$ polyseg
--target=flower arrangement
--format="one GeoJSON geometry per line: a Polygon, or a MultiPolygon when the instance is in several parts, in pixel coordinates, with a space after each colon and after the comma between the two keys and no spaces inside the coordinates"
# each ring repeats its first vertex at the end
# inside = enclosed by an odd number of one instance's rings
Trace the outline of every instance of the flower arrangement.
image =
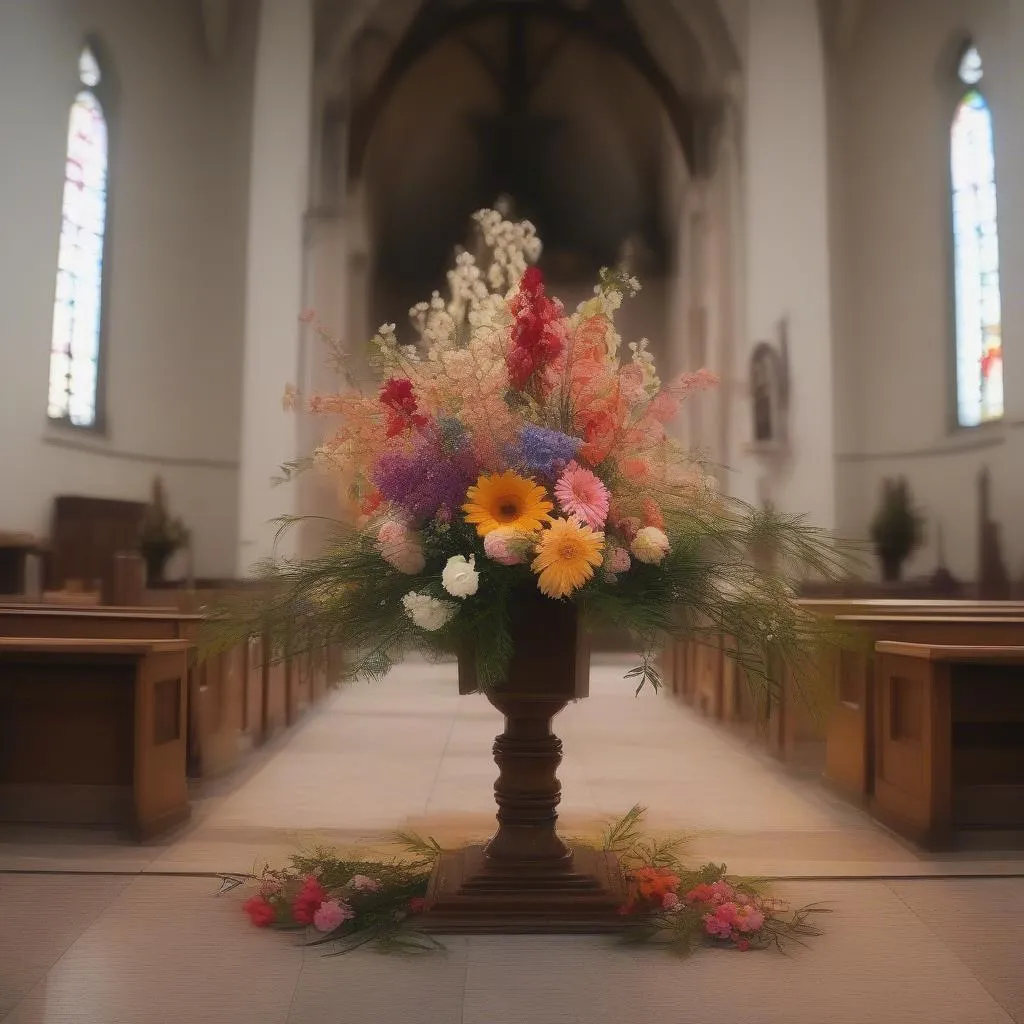
{"type": "MultiPolygon", "coordinates": [[[[286,476],[310,465],[335,476],[342,499],[336,539],[321,556],[305,561],[273,561],[262,567],[263,597],[221,620],[217,636],[232,644],[258,621],[276,650],[311,648],[329,637],[350,649],[349,671],[379,678],[411,648],[437,655],[473,651],[476,677],[483,688],[501,684],[513,650],[509,609],[529,591],[551,601],[572,601],[587,624],[611,623],[630,630],[644,654],[638,685],[660,683],[653,653],[672,635],[727,634],[737,639],[729,654],[770,687],[769,654],[800,659],[821,632],[821,622],[793,605],[789,578],[798,571],[834,578],[842,563],[829,537],[800,521],[725,497],[699,457],[674,441],[667,428],[685,400],[717,383],[705,369],[661,381],[646,338],[625,346],[615,326],[615,312],[641,285],[623,270],[603,270],[593,296],[569,313],[550,295],[536,264],[542,246],[533,226],[485,209],[473,217],[490,261],[481,266],[469,252],[460,252],[448,276],[449,298],[436,293],[409,312],[418,343],[401,343],[394,324],[384,324],[373,339],[371,362],[381,381],[369,394],[354,387],[302,399],[294,387],[286,389],[285,404],[339,417],[340,424],[307,462],[286,467],[286,476]],[[775,553],[769,569],[749,556],[754,547],[775,553]]],[[[352,359],[309,310],[303,317],[331,347],[344,374],[352,359]]]]}
{"type": "MultiPolygon", "coordinates": [[[[657,841],[645,837],[640,830],[645,811],[638,804],[606,830],[599,844],[604,851],[616,854],[630,895],[620,910],[623,936],[628,942],[663,945],[684,956],[703,944],[733,947],[740,951],[773,948],[783,950],[787,943],[822,934],[811,920],[828,909],[814,904],[794,910],[784,901],[769,896],[764,883],[728,876],[725,865],[708,864],[693,870],[680,861],[681,837],[657,841]]],[[[393,837],[403,849],[403,857],[384,861],[350,858],[324,848],[293,856],[285,869],[266,868],[248,881],[256,888],[242,908],[254,926],[306,930],[314,944],[337,942],[336,952],[343,953],[371,943],[383,951],[422,951],[444,947],[423,930],[428,877],[442,849],[435,841],[408,834],[393,837]]]]}
{"type": "Polygon", "coordinates": [[[633,942],[665,944],[684,956],[702,944],[730,945],[741,951],[774,947],[782,951],[788,942],[821,934],[811,919],[816,915],[827,912],[827,908],[812,904],[793,910],[786,902],[768,895],[764,882],[727,876],[727,866],[710,863],[691,870],[679,860],[680,837],[659,842],[645,839],[639,830],[645,811],[636,806],[606,832],[603,849],[616,853],[628,884],[628,900],[620,909],[626,925],[625,937],[633,942]]]}
{"type": "Polygon", "coordinates": [[[266,867],[251,879],[256,890],[242,906],[254,926],[304,930],[313,934],[312,943],[339,941],[341,953],[372,942],[384,949],[420,949],[439,945],[412,927],[424,908],[427,883],[437,848],[412,837],[403,837],[414,856],[388,861],[350,859],[322,847],[293,856],[288,866],[280,869],[266,867]]]}

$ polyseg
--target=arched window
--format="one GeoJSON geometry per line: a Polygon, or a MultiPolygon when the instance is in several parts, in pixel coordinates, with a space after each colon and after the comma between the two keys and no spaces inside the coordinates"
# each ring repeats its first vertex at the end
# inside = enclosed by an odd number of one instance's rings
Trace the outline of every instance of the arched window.
{"type": "Polygon", "coordinates": [[[91,47],[87,46],[80,53],[78,71],[80,87],[71,105],[51,345],[48,410],[49,419],[89,428],[98,426],[98,407],[105,237],[107,220],[108,126],[100,98],[103,80],[102,69],[91,47]]]}
{"type": "Polygon", "coordinates": [[[979,51],[971,44],[963,51],[957,73],[963,92],[954,116],[951,131],[951,161],[955,289],[956,387],[958,425],[968,427],[1000,419],[1003,414],[1003,377],[999,254],[992,114],[981,89],[983,67],[979,51]]]}

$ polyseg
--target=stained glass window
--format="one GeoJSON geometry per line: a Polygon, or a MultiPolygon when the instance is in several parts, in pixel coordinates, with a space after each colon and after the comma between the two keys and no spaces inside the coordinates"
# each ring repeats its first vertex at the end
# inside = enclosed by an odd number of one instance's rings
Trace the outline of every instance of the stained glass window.
{"type": "Polygon", "coordinates": [[[1000,277],[992,113],[979,87],[983,77],[982,61],[976,47],[970,46],[964,53],[958,70],[960,81],[967,89],[956,110],[951,131],[951,160],[955,275],[956,339],[956,383],[958,423],[962,426],[974,426],[1003,417],[1003,382],[1000,277]]]}
{"type": "Polygon", "coordinates": [[[104,245],[107,215],[108,133],[103,109],[96,92],[102,81],[100,66],[90,48],[85,48],[79,59],[80,90],[71,104],[51,346],[48,411],[50,418],[88,428],[96,425],[101,328],[104,245]]]}

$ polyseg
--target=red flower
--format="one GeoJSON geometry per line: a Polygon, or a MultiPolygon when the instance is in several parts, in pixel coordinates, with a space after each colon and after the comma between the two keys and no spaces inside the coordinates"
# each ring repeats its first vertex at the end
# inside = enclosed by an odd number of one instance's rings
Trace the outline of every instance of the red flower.
{"type": "Polygon", "coordinates": [[[738,939],[736,943],[737,949],[740,951],[748,951],[750,948],[750,944],[749,940],[745,939],[738,939]]]}
{"type": "Polygon", "coordinates": [[[406,378],[390,378],[382,387],[380,395],[380,401],[385,407],[411,415],[417,408],[417,403],[414,395],[412,382],[406,378]]]}
{"type": "Polygon", "coordinates": [[[292,906],[292,911],[295,921],[302,924],[312,924],[317,911],[328,896],[327,891],[314,876],[308,876],[305,880],[301,889],[292,906]]]}
{"type": "Polygon", "coordinates": [[[681,880],[668,869],[649,867],[643,867],[634,872],[633,877],[634,882],[641,896],[660,903],[666,893],[676,891],[681,880]]]}
{"type": "Polygon", "coordinates": [[[412,382],[406,378],[390,378],[382,387],[379,398],[380,402],[388,411],[386,435],[389,439],[401,433],[409,426],[422,430],[426,425],[429,419],[422,415],[417,415],[418,404],[414,392],[412,382]]]}
{"type": "Polygon", "coordinates": [[[369,516],[376,512],[383,502],[383,498],[379,491],[374,490],[363,498],[360,509],[363,514],[369,516]]]}
{"type": "Polygon", "coordinates": [[[410,899],[408,907],[409,911],[414,914],[422,913],[426,907],[426,900],[422,897],[415,897],[410,899]]]}
{"type": "Polygon", "coordinates": [[[509,308],[514,320],[511,337],[511,346],[506,359],[512,385],[522,390],[534,373],[551,363],[562,353],[564,346],[561,304],[544,295],[543,277],[538,267],[529,267],[524,274],[517,293],[510,302],[509,308]]]}
{"type": "Polygon", "coordinates": [[[255,926],[260,927],[267,927],[275,921],[276,913],[272,905],[261,895],[255,895],[243,904],[243,909],[255,926]]]}
{"type": "Polygon", "coordinates": [[[711,902],[715,895],[715,890],[710,884],[699,884],[685,894],[684,899],[688,904],[697,903],[707,903],[711,902]]]}
{"type": "Polygon", "coordinates": [[[643,515],[644,525],[648,526],[652,526],[663,530],[665,526],[665,521],[661,510],[657,503],[650,497],[645,497],[643,501],[643,515]]]}

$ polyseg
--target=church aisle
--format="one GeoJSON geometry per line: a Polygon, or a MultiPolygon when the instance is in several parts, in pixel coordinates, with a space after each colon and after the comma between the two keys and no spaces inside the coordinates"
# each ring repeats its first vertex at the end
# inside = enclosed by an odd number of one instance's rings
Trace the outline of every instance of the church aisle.
{"type": "Polygon", "coordinates": [[[0,1019],[6,1024],[376,1024],[620,1024],[633,1020],[659,1024],[822,1024],[890,1024],[1007,1024],[1024,1021],[1024,983],[1017,967],[1017,942],[992,920],[1019,921],[1024,915],[1024,887],[1016,880],[785,883],[779,892],[802,902],[822,900],[834,908],[823,935],[790,955],[704,950],[682,963],[659,949],[618,948],[609,937],[445,937],[447,953],[410,958],[359,951],[344,957],[323,957],[321,949],[301,948],[290,934],[253,929],[243,917],[239,891],[216,898],[210,879],[140,876],[126,885],[102,885],[82,877],[59,880],[6,876],[0,882],[4,913],[0,918],[0,1019]],[[53,928],[53,907],[63,908],[64,927],[53,928]]]}
{"type": "MultiPolygon", "coordinates": [[[[204,797],[193,825],[164,843],[137,849],[146,862],[129,869],[124,847],[113,846],[108,869],[142,872],[120,876],[0,874],[0,1019],[6,1024],[213,1024],[523,1024],[617,1024],[638,1019],[654,1024],[821,1024],[861,1024],[866,1020],[904,1024],[1007,1024],[1024,1021],[1024,982],[1016,965],[1024,908],[1024,883],[1019,879],[824,880],[780,882],[777,893],[802,904],[823,901],[831,907],[823,935],[790,955],[704,950],[684,963],[657,949],[617,949],[613,940],[597,937],[445,937],[446,954],[411,958],[360,951],[337,959],[298,945],[296,936],[252,928],[241,911],[244,889],[214,897],[218,882],[208,877],[168,877],[155,872],[248,870],[257,859],[285,857],[300,842],[371,843],[391,828],[410,827],[448,843],[487,833],[493,823],[491,742],[501,723],[485,700],[454,695],[454,666],[409,662],[379,686],[355,685],[339,691],[295,729],[256,754],[247,772],[204,797]]],[[[772,874],[862,874],[984,869],[984,861],[926,862],[810,779],[799,779],[664,696],[633,697],[622,659],[601,659],[593,666],[591,698],[570,707],[556,722],[565,743],[563,829],[586,834],[639,801],[649,807],[649,829],[693,832],[692,860],[727,859],[735,871],[772,874]]],[[[82,860],[100,871],[103,851],[82,860]]]]}
{"type": "MultiPolygon", "coordinates": [[[[492,743],[502,724],[499,714],[481,696],[457,697],[454,665],[408,661],[378,685],[354,684],[338,692],[294,731],[260,755],[261,764],[225,796],[214,798],[185,833],[153,859],[148,870],[248,871],[257,858],[284,856],[299,843],[368,843],[400,827],[435,836],[443,845],[489,835],[494,824],[492,743]]],[[[634,698],[632,684],[621,677],[632,662],[621,657],[594,658],[590,698],[571,705],[554,720],[563,742],[561,827],[568,835],[593,834],[638,803],[648,808],[647,829],[691,833],[694,858],[726,860],[734,871],[755,874],[837,875],[921,870],[918,856],[855,809],[834,798],[815,780],[799,778],[742,741],[719,730],[668,696],[647,691],[634,698]]]]}

